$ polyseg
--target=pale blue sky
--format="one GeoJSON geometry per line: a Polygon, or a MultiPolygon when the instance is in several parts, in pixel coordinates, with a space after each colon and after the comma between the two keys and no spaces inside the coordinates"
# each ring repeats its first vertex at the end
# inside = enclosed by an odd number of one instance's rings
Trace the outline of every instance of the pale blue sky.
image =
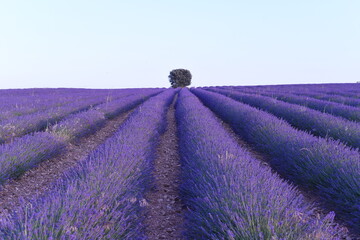
{"type": "Polygon", "coordinates": [[[305,0],[301,1],[281,0],[222,1],[188,0],[177,1],[165,0],[152,1],[78,0],[0,0],[0,88],[62,87],[111,88],[142,87],[169,87],[167,75],[174,68],[188,68],[193,74],[192,86],[249,85],[308,83],[353,82],[360,81],[360,0],[305,0]]]}

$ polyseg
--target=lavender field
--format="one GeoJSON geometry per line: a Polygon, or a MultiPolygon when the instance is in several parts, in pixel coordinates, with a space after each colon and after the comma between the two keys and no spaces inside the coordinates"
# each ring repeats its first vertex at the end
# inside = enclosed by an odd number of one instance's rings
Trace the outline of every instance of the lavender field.
{"type": "Polygon", "coordinates": [[[301,85],[255,86],[236,86],[185,88],[100,89],[40,89],[0,90],[0,239],[250,239],[267,239],[271,240],[290,239],[360,239],[360,84],[305,84],[301,85]]]}

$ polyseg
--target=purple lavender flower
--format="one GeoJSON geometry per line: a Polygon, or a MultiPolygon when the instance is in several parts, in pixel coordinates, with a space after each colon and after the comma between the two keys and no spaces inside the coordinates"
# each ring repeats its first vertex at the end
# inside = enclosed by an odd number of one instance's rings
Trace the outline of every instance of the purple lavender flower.
{"type": "Polygon", "coordinates": [[[202,105],[200,101],[185,88],[180,93],[176,112],[179,128],[179,144],[182,163],[182,178],[181,190],[184,201],[190,210],[186,215],[186,238],[191,239],[323,239],[335,239],[336,228],[331,227],[331,222],[325,222],[312,216],[313,211],[311,207],[295,189],[277,175],[272,173],[270,168],[263,165],[244,148],[238,145],[235,139],[229,135],[220,122],[209,109],[202,105]]]}
{"type": "Polygon", "coordinates": [[[336,215],[344,221],[356,231],[359,231],[360,219],[360,212],[358,207],[360,199],[360,167],[359,163],[360,155],[359,151],[350,149],[339,142],[334,140],[315,137],[305,132],[294,129],[286,122],[277,118],[270,114],[241,103],[219,94],[197,89],[191,90],[201,99],[204,104],[217,114],[225,121],[231,124],[234,130],[246,140],[255,146],[260,151],[271,157],[271,166],[283,176],[313,193],[319,196],[326,207],[331,210],[335,211],[336,215]]]}
{"type": "Polygon", "coordinates": [[[7,179],[16,177],[20,175],[25,171],[35,166],[39,163],[54,156],[64,150],[65,146],[64,142],[59,138],[52,135],[48,133],[42,132],[24,136],[13,141],[12,143],[0,145],[0,183],[4,183],[7,179]]]}
{"type": "Polygon", "coordinates": [[[141,203],[151,178],[151,166],[154,158],[156,141],[158,137],[164,129],[165,123],[166,110],[174,96],[175,90],[170,89],[148,100],[142,104],[134,111],[113,136],[108,139],[75,167],[66,173],[64,177],[55,183],[50,192],[42,197],[18,210],[18,213],[13,215],[6,224],[0,225],[0,238],[6,239],[145,239],[141,216],[142,208],[141,203]]]}

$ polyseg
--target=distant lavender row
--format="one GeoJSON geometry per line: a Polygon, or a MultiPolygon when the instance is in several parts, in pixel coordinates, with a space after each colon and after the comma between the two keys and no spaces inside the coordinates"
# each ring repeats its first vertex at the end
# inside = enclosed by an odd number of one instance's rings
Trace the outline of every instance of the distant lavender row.
{"type": "Polygon", "coordinates": [[[66,116],[72,113],[80,111],[85,110],[90,107],[94,103],[93,99],[89,99],[91,101],[75,102],[70,105],[67,105],[53,109],[50,109],[46,111],[43,111],[28,115],[21,116],[17,118],[3,121],[0,125],[0,143],[4,143],[4,142],[14,138],[19,137],[32,132],[44,130],[48,125],[60,120],[66,116]]]}
{"type": "Polygon", "coordinates": [[[186,239],[310,239],[335,239],[336,228],[331,228],[333,213],[322,219],[315,218],[311,207],[296,190],[277,175],[273,174],[270,168],[262,165],[259,160],[253,158],[247,150],[239,146],[210,111],[192,94],[187,89],[183,89],[180,94],[176,108],[179,131],[179,145],[182,163],[182,174],[181,195],[189,209],[186,215],[186,239]]]}
{"type": "MultiPolygon", "coordinates": [[[[109,100],[108,95],[100,94],[96,94],[87,96],[82,99],[74,99],[74,101],[68,104],[58,107],[47,109],[46,111],[42,111],[5,120],[0,123],[0,144],[12,138],[19,137],[32,132],[39,131],[43,130],[51,124],[61,120],[65,117],[70,114],[89,109],[90,107],[95,106],[109,100]]],[[[122,97],[121,96],[114,96],[117,98],[122,97]]]]}
{"type": "Polygon", "coordinates": [[[307,107],[327,113],[345,118],[349,120],[360,122],[360,108],[355,107],[334,102],[322,100],[305,96],[298,95],[289,93],[285,93],[282,91],[277,90],[271,91],[265,91],[261,90],[260,92],[258,88],[251,88],[243,89],[234,87],[235,88],[228,87],[222,89],[226,90],[233,91],[239,91],[243,93],[255,93],[275,98],[286,102],[293,103],[306,106],[307,107]]]}
{"type": "Polygon", "coordinates": [[[1,90],[0,99],[0,120],[8,119],[9,118],[32,113],[37,111],[44,110],[51,107],[59,106],[66,103],[75,97],[83,97],[83,94],[88,94],[87,92],[83,91],[74,90],[70,92],[68,91],[56,91],[56,89],[51,89],[39,91],[40,90],[21,89],[23,90],[1,90]]]}
{"type": "Polygon", "coordinates": [[[57,124],[51,126],[49,130],[53,133],[63,138],[67,141],[72,141],[78,138],[89,134],[93,132],[101,126],[105,122],[107,118],[112,118],[133,108],[143,102],[150,97],[159,93],[164,90],[138,90],[136,94],[132,94],[132,95],[101,104],[90,110],[74,114],[72,114],[57,124]]]}
{"type": "Polygon", "coordinates": [[[300,85],[291,86],[293,85],[284,86],[282,89],[286,91],[287,91],[292,88],[294,92],[300,91],[307,92],[312,92],[316,93],[332,95],[336,95],[353,98],[359,98],[360,96],[360,84],[302,84],[300,85]]]}
{"type": "Polygon", "coordinates": [[[351,121],[305,107],[295,104],[288,103],[264,96],[251,94],[248,94],[214,88],[208,88],[208,89],[225,95],[237,100],[266,111],[286,120],[292,125],[302,130],[306,130],[311,132],[315,135],[323,137],[330,137],[337,139],[350,146],[356,148],[360,148],[360,124],[355,122],[351,121]]]}
{"type": "MultiPolygon", "coordinates": [[[[343,95],[343,96],[324,93],[325,92],[318,92],[314,89],[306,85],[306,89],[301,88],[297,88],[293,90],[289,87],[283,88],[277,88],[274,86],[268,88],[260,87],[258,88],[258,92],[259,90],[267,92],[271,92],[276,91],[274,92],[290,93],[288,92],[298,95],[302,96],[306,96],[317,99],[333,102],[335,102],[355,107],[360,107],[360,102],[359,98],[355,98],[347,96],[347,94],[343,95]]],[[[247,89],[252,91],[256,88],[249,88],[247,89]]]]}
{"type": "Polygon", "coordinates": [[[23,89],[18,91],[10,90],[1,90],[2,94],[0,97],[0,121],[11,118],[41,111],[44,111],[53,107],[59,107],[68,103],[82,101],[82,99],[101,95],[105,97],[110,98],[114,96],[123,95],[127,93],[131,93],[135,90],[131,89],[109,90],[78,89],[23,89]],[[5,94],[10,93],[12,94],[5,94]]]}
{"type": "Polygon", "coordinates": [[[327,101],[335,102],[339,103],[356,107],[360,107],[360,99],[351,98],[342,96],[338,96],[326,94],[320,94],[304,92],[298,92],[300,93],[295,92],[294,94],[306,96],[310,97],[327,101]]]}
{"type": "Polygon", "coordinates": [[[1,145],[0,152],[0,184],[11,178],[21,175],[25,171],[35,166],[42,161],[46,160],[61,152],[64,148],[65,142],[72,141],[96,131],[105,121],[105,115],[115,116],[134,107],[153,95],[157,94],[160,90],[137,90],[138,94],[129,96],[115,101],[117,108],[114,104],[111,108],[106,108],[105,105],[99,105],[96,110],[92,109],[78,113],[72,114],[59,123],[53,126],[49,129],[50,133],[57,136],[52,137],[49,133],[44,134],[38,133],[27,135],[21,138],[18,138],[13,142],[1,145]]]}
{"type": "Polygon", "coordinates": [[[207,106],[217,114],[225,121],[230,123],[235,131],[251,143],[255,145],[257,149],[271,156],[271,166],[288,179],[319,196],[329,209],[335,210],[337,215],[356,231],[360,232],[360,165],[359,163],[360,155],[359,151],[352,150],[341,143],[312,136],[307,133],[294,129],[286,122],[277,118],[270,114],[241,103],[219,94],[197,89],[192,90],[203,102],[207,106]]]}
{"type": "Polygon", "coordinates": [[[97,106],[95,109],[104,113],[106,118],[112,118],[123,112],[125,112],[136,106],[144,101],[150,97],[155,95],[158,94],[164,90],[155,89],[147,90],[149,89],[143,90],[139,89],[135,94],[119,99],[109,102],[107,102],[97,106]]]}
{"type": "Polygon", "coordinates": [[[347,97],[359,99],[360,97],[360,91],[358,91],[344,90],[346,89],[342,90],[337,89],[335,90],[326,89],[321,91],[317,91],[315,92],[322,93],[332,95],[337,95],[347,97]]]}
{"type": "Polygon", "coordinates": [[[320,86],[308,84],[303,84],[301,85],[283,85],[261,86],[242,87],[238,86],[234,87],[227,86],[229,87],[220,87],[226,89],[232,89],[232,88],[243,91],[243,92],[254,93],[254,92],[262,94],[263,93],[271,93],[273,92],[287,94],[285,93],[290,93],[301,96],[307,96],[313,98],[347,105],[355,107],[360,107],[360,99],[356,97],[349,97],[353,94],[350,93],[360,94],[360,84],[336,84],[333,86],[339,88],[338,91],[342,93],[342,96],[338,95],[323,93],[315,90],[322,87],[320,86]]]}
{"type": "Polygon", "coordinates": [[[104,114],[94,109],[89,109],[91,110],[80,112],[81,113],[72,114],[67,117],[62,121],[54,125],[49,128],[49,132],[60,137],[66,141],[72,141],[80,137],[85,136],[95,131],[105,123],[105,119],[104,114]]]}
{"type": "Polygon", "coordinates": [[[347,97],[351,96],[354,97],[360,95],[360,84],[354,83],[342,83],[340,84],[301,84],[279,85],[269,85],[255,86],[251,86],[247,87],[239,86],[236,88],[243,89],[250,89],[254,90],[255,89],[263,91],[278,91],[291,93],[298,92],[309,92],[326,94],[333,95],[342,95],[347,97]]]}
{"type": "Polygon", "coordinates": [[[11,178],[17,177],[30,168],[42,161],[49,158],[54,156],[63,151],[65,147],[65,143],[59,138],[52,135],[48,133],[42,132],[44,133],[36,133],[32,135],[28,135],[17,139],[13,142],[9,144],[0,145],[0,184],[11,178]]]}
{"type": "Polygon", "coordinates": [[[345,118],[353,121],[360,122],[360,108],[350,106],[328,101],[316,99],[300,96],[293,94],[283,94],[273,92],[275,93],[263,93],[263,95],[273,97],[282,101],[303,105],[310,108],[327,113],[345,118]]]}
{"type": "Polygon", "coordinates": [[[144,239],[142,220],[139,216],[145,203],[143,195],[149,184],[151,169],[151,164],[154,158],[156,141],[159,135],[165,128],[166,109],[172,100],[175,90],[170,89],[150,99],[137,108],[120,128],[115,135],[107,140],[94,151],[76,167],[67,173],[64,178],[58,181],[47,195],[28,205],[25,202],[19,212],[8,219],[3,219],[0,225],[0,238],[5,239],[144,239]]]}

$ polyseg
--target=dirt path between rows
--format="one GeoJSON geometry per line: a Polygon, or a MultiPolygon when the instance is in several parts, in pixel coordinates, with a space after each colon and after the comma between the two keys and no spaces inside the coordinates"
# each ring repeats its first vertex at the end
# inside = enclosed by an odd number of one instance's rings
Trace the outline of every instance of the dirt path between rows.
{"type": "Polygon", "coordinates": [[[78,161],[84,158],[93,150],[113,134],[120,126],[130,113],[131,111],[118,116],[113,119],[106,121],[102,127],[98,129],[95,133],[80,139],[74,144],[68,144],[66,152],[62,154],[41,163],[37,166],[27,171],[17,179],[10,180],[2,186],[0,186],[0,217],[6,215],[10,214],[11,210],[20,205],[20,200],[21,198],[27,201],[35,199],[46,192],[54,181],[58,179],[62,174],[70,168],[76,165],[78,161]]]}
{"type": "Polygon", "coordinates": [[[182,236],[184,220],[184,208],[181,202],[179,192],[180,160],[178,152],[178,141],[176,133],[177,130],[175,116],[175,110],[174,106],[177,98],[176,96],[167,113],[167,128],[165,132],[160,138],[159,145],[156,152],[156,158],[154,162],[154,169],[153,173],[155,182],[153,189],[151,189],[145,197],[148,204],[146,218],[145,217],[146,232],[149,240],[161,239],[172,240],[177,240],[184,239],[182,236]]]}

